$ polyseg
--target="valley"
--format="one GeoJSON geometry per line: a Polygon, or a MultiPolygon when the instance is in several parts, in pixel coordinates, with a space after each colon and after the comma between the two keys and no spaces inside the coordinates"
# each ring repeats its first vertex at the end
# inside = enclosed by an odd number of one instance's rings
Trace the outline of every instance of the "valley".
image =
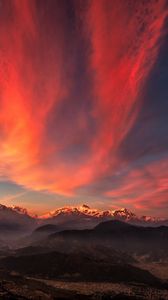
{"type": "MultiPolygon", "coordinates": [[[[160,226],[149,226],[148,223],[142,226],[133,224],[132,219],[123,216],[127,211],[122,211],[122,218],[104,217],[97,217],[91,216],[88,220],[88,224],[86,229],[86,220],[88,216],[69,210],[46,219],[41,219],[36,221],[33,217],[29,217],[24,210],[14,211],[14,225],[21,221],[21,231],[15,230],[16,226],[5,228],[7,235],[1,235],[3,241],[0,245],[0,299],[39,299],[52,299],[75,299],[105,300],[112,299],[139,299],[168,300],[168,227],[164,225],[160,226]]],[[[8,218],[8,208],[3,208],[3,216],[0,220],[3,224],[4,229],[4,220],[8,218]]],[[[9,209],[11,215],[14,210],[9,209]]],[[[84,208],[88,212],[88,208],[84,208]]]]}

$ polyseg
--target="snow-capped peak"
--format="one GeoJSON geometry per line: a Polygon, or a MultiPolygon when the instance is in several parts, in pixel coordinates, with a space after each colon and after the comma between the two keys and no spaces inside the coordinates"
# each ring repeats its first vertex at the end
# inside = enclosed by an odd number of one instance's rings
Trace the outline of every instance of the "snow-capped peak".
{"type": "Polygon", "coordinates": [[[70,206],[62,207],[47,213],[41,216],[33,215],[28,212],[27,209],[16,206],[7,207],[7,206],[0,204],[0,220],[12,222],[17,221],[24,223],[23,220],[26,222],[30,221],[35,223],[38,222],[43,222],[42,220],[49,222],[65,221],[66,220],[70,221],[77,217],[78,221],[81,216],[81,220],[85,219],[85,221],[94,220],[94,222],[100,222],[108,220],[113,220],[115,219],[123,221],[134,224],[139,225],[155,226],[164,225],[168,226],[168,220],[154,217],[146,216],[139,217],[137,216],[129,210],[125,208],[114,210],[102,210],[91,208],[87,205],[83,204],[80,206],[70,206]]]}
{"type": "Polygon", "coordinates": [[[15,205],[8,207],[4,205],[0,204],[0,218],[9,215],[11,220],[11,215],[15,216],[17,219],[20,215],[21,218],[29,218],[35,221],[35,220],[39,219],[39,221],[43,219],[50,221],[54,218],[54,221],[58,217],[64,217],[62,218],[71,217],[69,218],[75,217],[90,218],[88,219],[94,218],[94,220],[101,221],[105,220],[116,219],[134,224],[141,225],[152,225],[157,226],[157,224],[161,225],[168,224],[168,220],[154,217],[146,216],[139,217],[137,216],[129,210],[125,208],[114,210],[102,210],[91,208],[87,205],[83,204],[80,206],[70,206],[62,207],[47,213],[41,216],[33,215],[29,213],[26,209],[15,205]]]}
{"type": "Polygon", "coordinates": [[[11,205],[11,209],[12,209],[17,212],[21,214],[29,215],[28,214],[28,213],[27,209],[17,206],[13,205],[12,207],[11,205]]]}
{"type": "Polygon", "coordinates": [[[66,217],[66,216],[73,217],[78,216],[92,218],[97,219],[97,222],[100,218],[100,222],[104,220],[116,219],[134,224],[141,225],[150,224],[155,226],[157,224],[164,224],[166,220],[161,219],[152,217],[142,216],[144,217],[139,217],[129,210],[125,208],[123,208],[115,210],[101,210],[90,208],[88,205],[84,204],[76,207],[72,206],[71,206],[59,208],[46,214],[38,218],[41,219],[47,219],[51,221],[53,217],[54,219],[61,216],[66,217]]]}
{"type": "Polygon", "coordinates": [[[133,213],[127,209],[126,208],[122,208],[118,210],[114,210],[113,212],[113,216],[116,217],[121,217],[127,220],[137,218],[137,216],[133,213]]]}
{"type": "Polygon", "coordinates": [[[113,217],[113,218],[117,217],[121,217],[125,219],[130,219],[131,217],[135,217],[135,215],[131,212],[124,208],[123,208],[119,210],[103,210],[93,209],[88,206],[89,205],[84,204],[83,205],[75,207],[65,207],[59,208],[46,214],[41,216],[41,218],[45,219],[48,218],[55,217],[59,215],[83,215],[98,218],[109,218],[113,217]]]}
{"type": "Polygon", "coordinates": [[[20,214],[28,215],[28,213],[27,209],[17,206],[14,205],[10,206],[6,206],[2,204],[0,204],[0,211],[12,211],[16,212],[20,214]]]}
{"type": "Polygon", "coordinates": [[[87,209],[91,209],[90,208],[88,205],[84,204],[80,207],[87,209]]]}

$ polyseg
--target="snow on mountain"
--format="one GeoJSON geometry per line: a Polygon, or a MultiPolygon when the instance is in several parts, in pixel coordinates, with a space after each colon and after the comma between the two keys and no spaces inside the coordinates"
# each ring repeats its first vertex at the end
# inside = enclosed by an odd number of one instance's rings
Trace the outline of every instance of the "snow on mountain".
{"type": "Polygon", "coordinates": [[[76,207],[65,207],[59,208],[55,210],[41,216],[40,218],[45,219],[50,218],[54,218],[61,215],[65,215],[70,216],[74,215],[81,216],[96,217],[96,218],[105,216],[112,216],[111,212],[109,211],[100,211],[96,209],[92,209],[88,206],[84,204],[82,206],[76,207]]]}
{"type": "Polygon", "coordinates": [[[17,206],[13,205],[11,208],[15,211],[21,214],[29,215],[28,214],[28,212],[26,208],[24,208],[17,206]]]}
{"type": "Polygon", "coordinates": [[[114,218],[120,218],[125,220],[129,220],[135,218],[137,218],[135,214],[128,210],[124,208],[123,208],[119,210],[104,210],[106,211],[95,209],[91,209],[88,205],[84,204],[82,206],[76,207],[67,207],[59,208],[46,214],[41,216],[40,218],[47,219],[45,218],[56,217],[59,215],[83,215],[91,217],[100,218],[106,217],[109,218],[113,217],[114,218]]]}
{"type": "Polygon", "coordinates": [[[39,224],[50,224],[65,223],[70,222],[73,228],[73,222],[80,222],[80,226],[85,223],[85,226],[91,226],[88,224],[97,224],[103,221],[115,219],[127,222],[132,224],[148,226],[153,226],[168,225],[168,220],[153,217],[145,216],[139,217],[126,208],[122,208],[117,210],[101,210],[90,208],[88,205],[84,204],[80,206],[75,207],[71,206],[66,207],[62,207],[38,217],[30,215],[27,209],[16,206],[8,207],[4,205],[0,204],[0,226],[6,224],[16,224],[19,226],[24,228],[27,227],[35,226],[39,224]]]}
{"type": "Polygon", "coordinates": [[[27,210],[19,207],[18,206],[8,207],[4,205],[0,204],[0,230],[1,228],[3,229],[8,228],[9,230],[10,226],[14,229],[20,230],[33,227],[34,223],[35,225],[36,220],[28,214],[27,210]]]}
{"type": "Polygon", "coordinates": [[[59,217],[59,220],[62,216],[64,219],[70,217],[68,218],[77,217],[83,217],[96,220],[100,222],[106,220],[115,219],[138,225],[149,225],[153,226],[162,225],[168,225],[168,220],[153,217],[145,216],[139,217],[137,216],[129,210],[125,208],[123,208],[116,210],[103,210],[93,209],[88,206],[89,205],[83,204],[82,206],[76,207],[67,207],[59,208],[40,217],[38,218],[45,220],[49,222],[52,222],[52,220],[57,220],[59,217]]]}
{"type": "Polygon", "coordinates": [[[137,219],[137,216],[133,213],[125,208],[122,208],[118,210],[114,210],[112,213],[112,215],[114,218],[121,219],[127,221],[133,220],[137,219]]]}

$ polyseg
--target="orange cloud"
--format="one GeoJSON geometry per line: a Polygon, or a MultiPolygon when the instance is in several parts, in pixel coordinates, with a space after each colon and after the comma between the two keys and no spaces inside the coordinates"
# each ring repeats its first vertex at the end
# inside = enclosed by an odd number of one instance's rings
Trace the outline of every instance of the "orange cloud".
{"type": "MultiPolygon", "coordinates": [[[[90,100],[91,108],[89,114],[96,129],[87,143],[87,153],[77,164],[74,157],[69,165],[59,154],[69,147],[69,143],[62,138],[62,143],[49,137],[50,131],[57,130],[57,115],[59,111],[59,105],[66,99],[65,106],[71,107],[73,99],[72,90],[79,88],[75,84],[75,73],[78,44],[73,29],[71,33],[72,38],[71,45],[68,44],[69,24],[67,20],[67,12],[63,4],[58,7],[52,21],[48,11],[37,6],[36,2],[32,0],[13,0],[12,2],[4,1],[2,7],[4,14],[0,21],[1,66],[0,77],[1,96],[0,125],[1,144],[0,149],[0,165],[1,175],[23,186],[37,190],[45,190],[65,194],[72,194],[76,188],[91,183],[110,168],[117,164],[117,149],[134,123],[141,103],[140,94],[144,83],[157,57],[162,29],[167,13],[164,7],[165,1],[153,1],[147,2],[143,5],[138,1],[112,1],[96,0],[90,1],[87,10],[83,15],[85,29],[79,28],[90,51],[87,58],[88,65],[86,67],[90,76],[91,93],[90,100]],[[54,128],[48,128],[50,119],[54,114],[55,118],[54,128]]],[[[77,112],[73,114],[76,119],[76,126],[80,128],[82,133],[88,129],[87,119],[85,113],[81,114],[77,112]]],[[[76,128],[72,128],[70,132],[72,141],[76,132],[76,128]]],[[[65,120],[67,126],[71,127],[71,120],[65,120]]],[[[60,134],[64,135],[65,129],[63,125],[60,134]]],[[[77,96],[76,103],[81,100],[77,96]]]]}
{"type": "Polygon", "coordinates": [[[117,187],[112,190],[105,193],[105,195],[113,199],[119,199],[120,205],[125,206],[130,206],[135,209],[139,209],[149,211],[156,208],[163,207],[167,204],[168,190],[168,159],[163,158],[158,161],[146,163],[143,167],[135,169],[129,171],[124,178],[117,187]]]}
{"type": "Polygon", "coordinates": [[[55,40],[53,41],[52,37],[48,36],[47,28],[42,28],[46,31],[41,32],[40,25],[37,21],[37,9],[34,1],[20,0],[11,2],[11,6],[4,2],[3,7],[6,16],[2,21],[0,32],[1,45],[3,45],[1,49],[1,110],[0,114],[1,136],[1,144],[0,148],[1,156],[1,162],[3,162],[3,173],[16,182],[23,185],[33,187],[37,184],[37,188],[43,188],[40,182],[39,169],[41,165],[41,159],[50,153],[50,145],[45,149],[41,149],[47,120],[52,107],[66,95],[69,87],[69,81],[62,83],[64,75],[64,54],[62,52],[65,48],[65,41],[61,38],[64,33],[64,28],[56,30],[57,35],[55,40]],[[11,13],[11,18],[6,14],[11,13]],[[38,180],[35,185],[34,180],[38,180]]]}

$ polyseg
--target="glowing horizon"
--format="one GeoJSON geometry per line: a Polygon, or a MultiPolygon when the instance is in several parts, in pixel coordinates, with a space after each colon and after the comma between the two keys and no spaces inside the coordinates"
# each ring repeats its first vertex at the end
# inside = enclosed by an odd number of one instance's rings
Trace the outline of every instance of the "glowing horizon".
{"type": "Polygon", "coordinates": [[[0,52],[1,56],[0,133],[1,137],[0,150],[0,203],[15,204],[40,212],[68,204],[86,203],[92,206],[108,208],[113,207],[125,207],[132,210],[159,216],[166,216],[168,212],[168,144],[167,139],[168,131],[167,118],[168,108],[167,103],[168,90],[166,84],[168,77],[167,43],[168,33],[168,6],[165,0],[151,1],[111,0],[66,0],[62,1],[2,0],[0,8],[0,52]]]}

